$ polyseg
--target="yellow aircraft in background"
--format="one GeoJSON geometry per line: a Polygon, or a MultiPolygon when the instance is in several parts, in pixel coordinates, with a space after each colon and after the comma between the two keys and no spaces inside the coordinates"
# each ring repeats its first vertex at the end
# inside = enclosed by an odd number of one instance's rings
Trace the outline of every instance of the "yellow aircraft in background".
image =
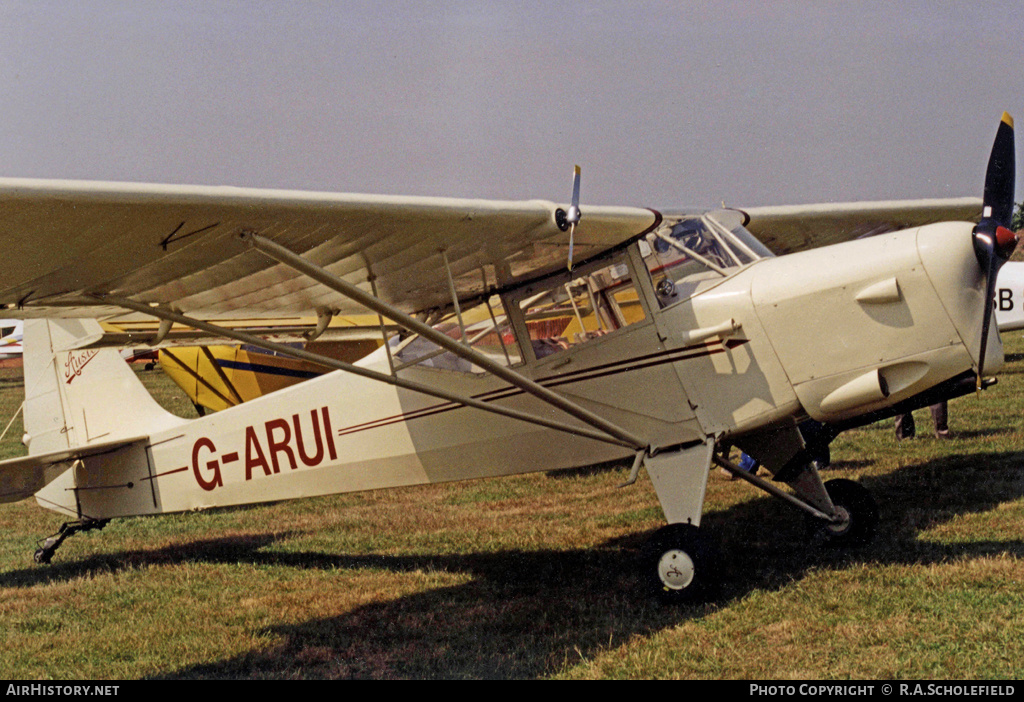
{"type": "MultiPolygon", "coordinates": [[[[208,411],[220,411],[326,373],[333,369],[322,364],[296,359],[249,345],[216,345],[159,349],[159,363],[164,372],[186,393],[201,416],[208,411]]],[[[304,346],[309,351],[326,355],[341,361],[354,362],[376,350],[381,344],[380,340],[369,339],[360,341],[312,343],[304,346]]]]}

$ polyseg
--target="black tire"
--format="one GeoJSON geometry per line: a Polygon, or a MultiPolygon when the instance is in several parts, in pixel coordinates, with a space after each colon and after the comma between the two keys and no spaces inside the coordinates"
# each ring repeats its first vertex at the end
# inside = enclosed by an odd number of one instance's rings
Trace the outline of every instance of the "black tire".
{"type": "Polygon", "coordinates": [[[702,601],[712,593],[717,582],[714,570],[716,560],[711,549],[698,528],[688,524],[670,524],[656,532],[645,546],[642,566],[649,593],[666,604],[681,604],[702,601]]]}
{"type": "Polygon", "coordinates": [[[861,546],[870,542],[874,537],[879,518],[877,504],[867,489],[854,481],[843,479],[835,479],[825,483],[825,488],[834,505],[843,512],[847,518],[843,524],[831,524],[819,519],[812,519],[812,527],[828,544],[841,547],[852,546],[861,546]]]}

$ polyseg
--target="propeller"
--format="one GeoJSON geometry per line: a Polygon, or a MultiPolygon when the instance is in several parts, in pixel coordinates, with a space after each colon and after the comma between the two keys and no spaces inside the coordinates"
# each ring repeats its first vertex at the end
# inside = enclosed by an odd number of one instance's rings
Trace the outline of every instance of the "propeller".
{"type": "Polygon", "coordinates": [[[568,270],[572,270],[574,238],[575,228],[581,218],[581,212],[579,208],[581,168],[577,164],[574,169],[572,196],[570,207],[568,212],[560,208],[555,211],[556,222],[559,228],[563,231],[569,230],[569,243],[567,265],[568,270]]]}
{"type": "Polygon", "coordinates": [[[983,322],[980,345],[977,378],[977,390],[981,389],[987,344],[994,304],[997,275],[1000,268],[1013,252],[1019,238],[1009,229],[1014,206],[1015,180],[1015,151],[1013,118],[1005,111],[998,128],[986,174],[982,218],[975,227],[972,235],[975,254],[986,276],[986,285],[983,322]]]}

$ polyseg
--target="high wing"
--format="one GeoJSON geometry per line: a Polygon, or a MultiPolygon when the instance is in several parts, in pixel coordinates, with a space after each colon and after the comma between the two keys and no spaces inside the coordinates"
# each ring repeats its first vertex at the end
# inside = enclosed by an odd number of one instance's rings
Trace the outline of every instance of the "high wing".
{"type": "MultiPolygon", "coordinates": [[[[147,304],[162,304],[207,319],[309,314],[318,308],[343,313],[366,311],[349,299],[252,250],[240,239],[243,233],[261,234],[369,292],[371,275],[379,298],[411,313],[451,303],[451,288],[444,271],[447,260],[459,298],[469,298],[564,268],[569,236],[556,224],[557,205],[543,200],[505,201],[361,195],[220,187],[10,179],[0,179],[0,247],[5,255],[0,301],[15,316],[72,316],[95,317],[124,313],[124,309],[98,305],[94,295],[114,295],[147,304]]],[[[642,208],[588,207],[575,233],[576,260],[582,261],[637,237],[658,224],[659,214],[642,208]]]]}
{"type": "MultiPolygon", "coordinates": [[[[0,286],[0,302],[18,316],[124,316],[124,309],[97,305],[91,294],[110,294],[152,304],[166,304],[203,318],[278,317],[325,309],[344,314],[360,313],[364,308],[283,265],[250,251],[238,235],[248,232],[261,234],[312,260],[342,278],[369,289],[368,277],[373,276],[379,298],[409,313],[449,304],[452,294],[445,275],[438,275],[447,259],[460,300],[556,271],[565,260],[569,237],[556,223],[557,204],[543,200],[515,201],[365,195],[223,187],[16,179],[0,179],[0,242],[7,256],[0,286]]],[[[939,221],[980,219],[981,199],[961,198],[758,207],[745,209],[747,228],[772,251],[781,254],[939,221]]],[[[576,261],[583,261],[649,231],[660,222],[660,214],[644,208],[589,206],[575,233],[576,261]]]]}
{"type": "Polygon", "coordinates": [[[982,216],[982,199],[966,197],[964,198],[835,203],[742,208],[750,220],[744,226],[766,246],[778,255],[839,243],[850,240],[945,221],[964,221],[977,222],[982,216]]]}

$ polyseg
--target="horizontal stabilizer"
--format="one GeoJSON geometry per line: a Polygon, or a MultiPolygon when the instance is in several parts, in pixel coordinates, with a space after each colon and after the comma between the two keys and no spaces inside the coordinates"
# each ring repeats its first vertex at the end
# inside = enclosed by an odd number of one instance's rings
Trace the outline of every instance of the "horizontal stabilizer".
{"type": "Polygon", "coordinates": [[[70,468],[76,460],[101,454],[112,452],[135,443],[148,441],[148,437],[137,437],[126,439],[60,450],[42,454],[11,459],[0,462],[0,503],[15,502],[30,497],[70,468]]]}

